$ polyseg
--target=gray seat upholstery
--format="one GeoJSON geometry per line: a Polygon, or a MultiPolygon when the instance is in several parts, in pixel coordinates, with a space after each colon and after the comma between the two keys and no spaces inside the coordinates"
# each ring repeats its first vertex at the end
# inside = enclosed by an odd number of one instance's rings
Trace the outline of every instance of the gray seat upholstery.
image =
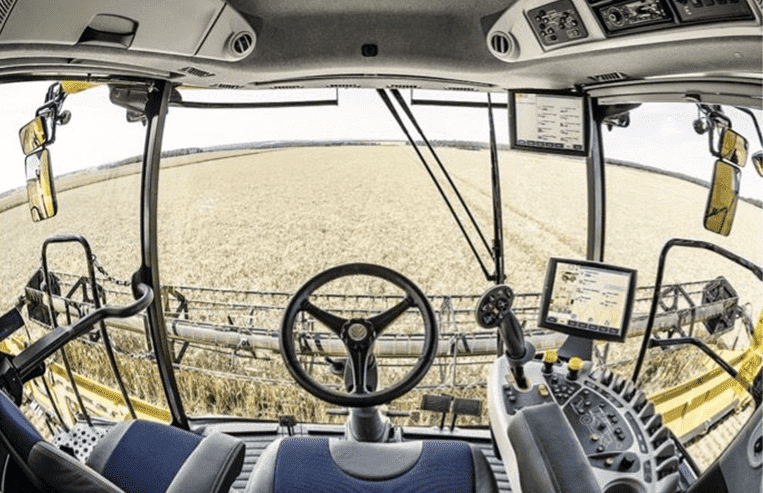
{"type": "Polygon", "coordinates": [[[4,392],[0,391],[0,446],[7,451],[36,490],[67,493],[226,493],[242,469],[244,457],[244,443],[237,439],[218,432],[205,437],[162,424],[144,421],[134,421],[117,424],[94,448],[87,465],[45,441],[17,407],[4,392]]]}
{"type": "Polygon", "coordinates": [[[396,443],[366,443],[335,439],[293,437],[276,441],[269,445],[260,457],[246,488],[246,493],[319,493],[341,491],[345,492],[384,493],[432,492],[498,493],[498,489],[493,473],[481,449],[462,442],[433,440],[396,443]]]}
{"type": "Polygon", "coordinates": [[[508,428],[508,434],[518,462],[523,465],[519,472],[522,491],[552,493],[599,493],[601,490],[592,472],[587,458],[568,421],[563,414],[560,407],[553,402],[526,408],[518,412],[508,428]]]}

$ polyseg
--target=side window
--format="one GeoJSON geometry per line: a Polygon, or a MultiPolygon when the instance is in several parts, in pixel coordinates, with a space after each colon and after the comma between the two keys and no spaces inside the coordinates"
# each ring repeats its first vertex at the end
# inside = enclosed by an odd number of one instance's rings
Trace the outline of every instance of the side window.
{"type": "MultiPolygon", "coordinates": [[[[699,134],[694,130],[699,111],[694,104],[645,104],[630,112],[629,127],[604,130],[607,205],[605,260],[638,269],[640,289],[638,293],[634,326],[642,328],[650,306],[660,252],[666,241],[675,237],[703,240],[721,246],[759,265],[763,264],[763,239],[758,232],[763,216],[760,191],[763,179],[749,162],[741,171],[741,193],[732,230],[727,237],[705,230],[703,223],[716,158],[710,154],[707,133],[699,134]]],[[[704,341],[729,361],[740,356],[747,347],[749,324],[756,321],[763,305],[760,283],[750,272],[715,254],[702,250],[675,247],[668,255],[655,333],[660,338],[692,335],[704,341]],[[701,312],[695,312],[697,320],[692,322],[691,307],[707,305],[710,301],[732,297],[731,305],[717,317],[702,317],[701,312]],[[668,318],[661,313],[684,311],[678,324],[667,323],[668,318]]],[[[683,387],[683,392],[707,393],[708,403],[693,410],[703,421],[719,429],[717,437],[727,444],[752,411],[748,395],[730,390],[725,373],[710,382],[706,377],[717,366],[694,346],[683,346],[679,348],[649,350],[640,380],[643,389],[653,397],[670,388],[699,377],[699,382],[683,387]]],[[[706,467],[725,448],[703,440],[691,420],[698,418],[691,413],[680,419],[681,413],[671,412],[666,419],[675,433],[685,442],[701,467],[706,467]]],[[[635,337],[624,344],[612,344],[600,348],[602,354],[608,351],[606,361],[614,370],[630,377],[641,338],[635,337]]],[[[723,111],[731,121],[734,129],[749,140],[749,156],[762,148],[750,116],[734,108],[723,107],[723,111]]],[[[662,414],[671,411],[669,398],[657,408],[662,414]]],[[[682,393],[675,402],[687,396],[682,393]]]]}
{"type": "MultiPolygon", "coordinates": [[[[22,299],[26,328],[4,342],[6,351],[17,352],[30,342],[47,333],[53,325],[69,325],[85,312],[94,309],[96,297],[101,304],[126,304],[132,299],[128,281],[140,264],[140,164],[145,132],[143,125],[126,122],[124,110],[111,104],[107,86],[95,87],[67,95],[62,108],[72,115],[67,124],[57,126],[55,142],[47,145],[57,194],[58,214],[41,222],[33,222],[27,202],[24,169],[24,156],[19,145],[19,129],[35,115],[35,110],[42,104],[51,83],[11,84],[0,87],[0,95],[6,109],[0,129],[0,142],[7,156],[2,168],[0,204],[0,241],[3,245],[0,296],[3,312],[22,299]],[[46,254],[54,297],[55,321],[48,314],[46,293],[40,270],[43,243],[50,237],[72,234],[85,240],[93,253],[90,259],[79,242],[50,243],[46,254]],[[89,273],[91,260],[95,275],[95,291],[89,273]]],[[[89,415],[122,419],[131,415],[119,387],[118,373],[138,417],[169,420],[155,364],[149,357],[151,351],[142,318],[138,316],[118,323],[109,321],[102,330],[100,325],[49,359],[45,379],[50,395],[40,379],[35,379],[28,387],[43,415],[50,417],[54,428],[62,421],[69,427],[83,412],[66,371],[67,364],[77,377],[78,389],[89,415]],[[118,372],[112,371],[109,353],[113,354],[118,372]]]]}

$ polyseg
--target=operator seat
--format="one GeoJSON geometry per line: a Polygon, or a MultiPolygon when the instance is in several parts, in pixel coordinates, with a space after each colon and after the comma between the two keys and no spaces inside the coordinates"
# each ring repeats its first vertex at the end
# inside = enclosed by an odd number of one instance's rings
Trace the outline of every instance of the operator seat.
{"type": "Polygon", "coordinates": [[[5,449],[37,491],[65,493],[227,493],[242,468],[245,454],[243,441],[221,433],[213,433],[205,437],[167,425],[139,420],[116,424],[95,446],[86,465],[44,440],[19,409],[4,392],[0,391],[0,450],[5,449]]]}
{"type": "Polygon", "coordinates": [[[368,443],[341,439],[290,437],[273,442],[263,452],[245,489],[245,493],[324,493],[341,491],[348,493],[431,493],[446,491],[450,493],[499,493],[495,477],[481,449],[463,442],[430,440],[395,443],[368,443]]]}

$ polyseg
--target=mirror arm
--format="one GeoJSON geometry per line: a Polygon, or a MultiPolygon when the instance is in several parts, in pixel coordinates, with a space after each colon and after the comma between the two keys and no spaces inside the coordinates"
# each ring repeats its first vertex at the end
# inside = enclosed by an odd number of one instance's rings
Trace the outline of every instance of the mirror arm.
{"type": "Polygon", "coordinates": [[[761,147],[763,147],[763,134],[760,127],[757,119],[754,113],[750,110],[746,108],[740,107],[734,107],[738,110],[750,116],[756,131],[761,147]]]}
{"type": "Polygon", "coordinates": [[[94,310],[70,326],[59,327],[36,341],[12,360],[12,366],[17,371],[21,381],[25,382],[33,377],[35,369],[46,359],[70,341],[89,331],[96,324],[108,318],[127,318],[137,314],[147,308],[154,298],[153,290],[147,284],[139,283],[134,286],[134,291],[141,296],[134,303],[124,306],[107,306],[94,310]]]}

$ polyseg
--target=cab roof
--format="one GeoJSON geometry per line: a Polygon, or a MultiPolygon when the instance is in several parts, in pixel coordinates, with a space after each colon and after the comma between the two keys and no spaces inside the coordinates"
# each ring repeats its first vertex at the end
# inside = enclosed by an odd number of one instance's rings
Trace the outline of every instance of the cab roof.
{"type": "Polygon", "coordinates": [[[740,0],[704,5],[708,0],[525,0],[510,1],[416,0],[332,0],[307,2],[295,0],[130,0],[66,0],[53,5],[47,0],[0,0],[0,77],[11,80],[40,77],[102,79],[161,78],[185,85],[224,88],[383,87],[492,91],[516,88],[568,89],[670,79],[703,83],[734,81],[748,88],[744,90],[759,101],[763,74],[763,44],[760,0],[740,0]]]}

